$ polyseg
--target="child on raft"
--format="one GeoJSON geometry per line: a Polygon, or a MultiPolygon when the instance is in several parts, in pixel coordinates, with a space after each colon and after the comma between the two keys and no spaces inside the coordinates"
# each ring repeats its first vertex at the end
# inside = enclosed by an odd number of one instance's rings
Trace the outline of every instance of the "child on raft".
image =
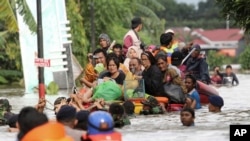
{"type": "Polygon", "coordinates": [[[201,107],[200,98],[199,94],[196,89],[196,79],[191,75],[186,75],[185,79],[185,83],[187,90],[187,95],[186,102],[184,106],[184,107],[188,107],[194,109],[200,109],[201,107]]]}

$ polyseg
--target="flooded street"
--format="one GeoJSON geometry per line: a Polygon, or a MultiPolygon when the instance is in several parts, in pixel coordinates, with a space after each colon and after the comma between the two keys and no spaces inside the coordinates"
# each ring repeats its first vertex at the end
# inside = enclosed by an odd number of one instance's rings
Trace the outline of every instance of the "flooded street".
{"type": "MultiPolygon", "coordinates": [[[[195,125],[194,127],[182,127],[180,120],[179,112],[174,112],[161,115],[141,116],[131,119],[132,125],[123,128],[118,130],[122,132],[124,141],[168,141],[199,141],[201,140],[206,141],[210,141],[214,140],[219,141],[229,141],[229,125],[236,124],[250,124],[250,89],[250,75],[237,75],[240,81],[240,85],[236,87],[229,87],[231,88],[224,87],[216,88],[224,99],[224,106],[221,113],[209,113],[207,106],[203,106],[202,110],[197,110],[195,114],[196,114],[195,125]]],[[[34,106],[36,103],[38,98],[37,94],[22,94],[24,93],[22,89],[10,89],[6,90],[0,89],[0,97],[7,97],[13,107],[13,112],[18,113],[20,109],[24,106],[34,106]]],[[[7,126],[2,126],[0,129],[0,141],[15,141],[16,133],[7,133],[7,126]]],[[[67,91],[61,91],[59,95],[53,96],[45,96],[52,104],[58,96],[67,95],[67,91]]],[[[54,115],[52,111],[46,109],[46,112],[51,119],[54,115]]],[[[49,108],[53,107],[47,104],[49,108]]]]}

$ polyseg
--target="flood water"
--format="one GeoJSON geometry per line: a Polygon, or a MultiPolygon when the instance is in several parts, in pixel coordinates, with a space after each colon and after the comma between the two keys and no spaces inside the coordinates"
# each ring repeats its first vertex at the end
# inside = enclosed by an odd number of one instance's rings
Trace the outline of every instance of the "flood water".
{"type": "MultiPolygon", "coordinates": [[[[132,125],[123,128],[118,130],[123,133],[123,141],[181,141],[214,141],[212,140],[221,141],[229,141],[229,125],[236,124],[250,124],[250,80],[250,75],[242,75],[238,74],[240,85],[236,87],[224,87],[216,88],[221,96],[224,98],[224,106],[221,113],[209,113],[207,106],[203,106],[203,108],[196,111],[195,127],[182,127],[180,120],[179,112],[173,112],[162,115],[141,116],[137,116],[131,120],[132,125]]],[[[13,112],[18,113],[22,107],[27,106],[34,106],[36,103],[38,98],[37,94],[24,94],[23,89],[0,89],[0,97],[7,97],[10,101],[13,107],[13,112]]],[[[0,129],[0,141],[15,141],[16,133],[7,133],[7,126],[2,126],[0,129]]],[[[46,96],[47,99],[53,103],[53,102],[58,96],[67,95],[67,91],[61,91],[59,95],[53,96],[46,96]]],[[[50,118],[53,118],[53,112],[47,109],[46,112],[50,118]]],[[[53,108],[48,103],[47,106],[53,108]]]]}

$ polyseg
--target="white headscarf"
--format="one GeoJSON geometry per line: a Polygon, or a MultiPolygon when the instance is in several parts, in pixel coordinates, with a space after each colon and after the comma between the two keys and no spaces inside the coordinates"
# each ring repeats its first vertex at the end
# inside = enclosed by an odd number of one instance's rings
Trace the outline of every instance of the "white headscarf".
{"type": "Polygon", "coordinates": [[[136,53],[138,58],[142,57],[141,56],[142,50],[140,49],[136,46],[132,46],[130,47],[129,47],[127,52],[126,57],[129,58],[129,53],[132,48],[136,53]]]}

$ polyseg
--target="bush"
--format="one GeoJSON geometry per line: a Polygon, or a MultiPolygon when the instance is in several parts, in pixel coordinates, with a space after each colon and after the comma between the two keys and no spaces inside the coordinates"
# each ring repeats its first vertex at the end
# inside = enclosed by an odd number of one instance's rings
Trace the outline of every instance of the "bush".
{"type": "Polygon", "coordinates": [[[4,77],[0,76],[0,84],[7,84],[8,82],[4,77]]]}
{"type": "Polygon", "coordinates": [[[241,68],[244,70],[249,70],[250,68],[250,45],[246,46],[244,51],[242,52],[240,56],[239,61],[241,65],[241,68]]]}
{"type": "Polygon", "coordinates": [[[53,81],[51,82],[50,82],[48,86],[46,88],[46,94],[53,95],[57,94],[59,90],[59,88],[58,84],[57,84],[53,81]]]}
{"type": "Polygon", "coordinates": [[[211,71],[214,67],[219,66],[219,67],[223,65],[224,64],[229,64],[231,63],[230,59],[231,60],[230,58],[225,56],[225,55],[220,54],[213,50],[209,51],[208,54],[207,61],[211,71]]]}
{"type": "Polygon", "coordinates": [[[22,72],[21,71],[13,70],[6,70],[2,69],[4,70],[0,70],[0,84],[10,84],[14,82],[19,82],[20,80],[23,76],[22,72]]]}

